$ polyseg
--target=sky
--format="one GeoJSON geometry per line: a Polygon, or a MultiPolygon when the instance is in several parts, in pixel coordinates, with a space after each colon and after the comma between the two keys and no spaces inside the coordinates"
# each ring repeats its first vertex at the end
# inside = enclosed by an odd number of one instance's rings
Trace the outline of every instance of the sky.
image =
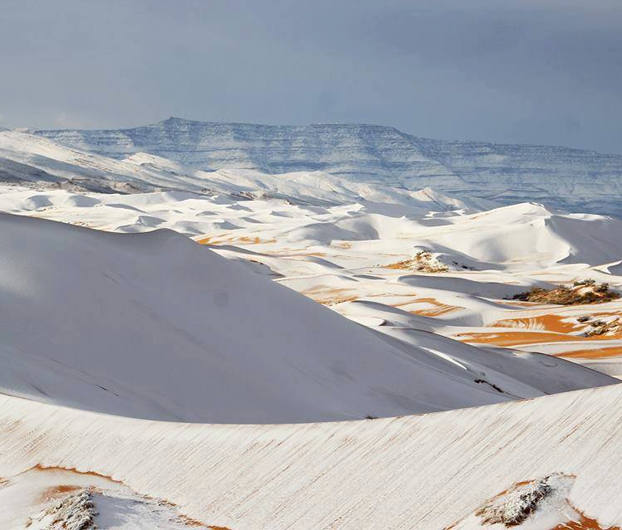
{"type": "Polygon", "coordinates": [[[209,0],[110,0],[97,2],[81,0],[2,0],[0,17],[0,126],[48,128],[120,128],[152,123],[173,116],[199,120],[286,124],[347,122],[389,125],[419,136],[501,142],[564,145],[622,154],[622,0],[209,0]]]}

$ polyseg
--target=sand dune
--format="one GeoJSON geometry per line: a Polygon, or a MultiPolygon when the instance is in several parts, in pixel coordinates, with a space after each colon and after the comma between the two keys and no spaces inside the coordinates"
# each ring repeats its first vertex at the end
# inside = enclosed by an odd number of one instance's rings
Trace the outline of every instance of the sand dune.
{"type": "Polygon", "coordinates": [[[509,357],[506,370],[502,359],[495,367],[476,364],[477,369],[459,363],[463,349],[472,356],[475,349],[438,337],[445,357],[413,344],[395,343],[223,258],[173,231],[156,231],[145,234],[117,235],[16,216],[1,216],[0,245],[2,249],[2,300],[12,310],[2,321],[2,391],[6,393],[98,411],[146,418],[220,422],[271,422],[333,420],[408,414],[491,403],[554,392],[559,380],[566,380],[566,389],[613,383],[609,377],[560,361],[553,367],[544,367],[534,359],[509,357]],[[538,373],[531,385],[529,372],[538,373]]]}
{"type": "Polygon", "coordinates": [[[14,172],[15,181],[0,188],[0,212],[0,235],[0,363],[0,504],[12,506],[0,514],[1,528],[45,527],[50,518],[77,514],[129,527],[332,528],[410,528],[473,527],[506,515],[522,498],[538,498],[520,528],[603,527],[622,523],[617,487],[620,388],[614,376],[622,375],[621,301],[565,306],[511,299],[535,286],[547,289],[587,279],[622,290],[620,220],[609,216],[566,213],[528,202],[506,206],[449,197],[432,189],[416,190],[349,180],[319,172],[266,175],[254,170],[204,171],[146,153],[113,159],[73,149],[22,132],[0,131],[0,169],[14,172]]]}
{"type": "MultiPolygon", "coordinates": [[[[290,425],[209,425],[156,422],[96,414],[0,396],[0,428],[3,450],[0,454],[0,474],[13,484],[36,491],[36,474],[20,479],[20,475],[37,465],[94,472],[120,482],[137,496],[148,496],[175,504],[180,513],[206,524],[238,529],[273,528],[443,528],[470,516],[489,500],[519,482],[538,481],[556,473],[571,477],[518,528],[552,528],[577,516],[566,500],[604,529],[622,522],[622,500],[617,478],[622,471],[619,455],[622,434],[619,402],[622,397],[622,386],[616,385],[517,402],[417,416],[371,420],[290,425]]],[[[3,527],[14,528],[30,514],[40,512],[39,502],[0,514],[3,527]]],[[[69,482],[62,476],[55,484],[84,484],[85,474],[69,482]]],[[[479,516],[472,523],[468,528],[481,527],[479,516]]],[[[96,476],[85,482],[102,486],[96,476]]]]}

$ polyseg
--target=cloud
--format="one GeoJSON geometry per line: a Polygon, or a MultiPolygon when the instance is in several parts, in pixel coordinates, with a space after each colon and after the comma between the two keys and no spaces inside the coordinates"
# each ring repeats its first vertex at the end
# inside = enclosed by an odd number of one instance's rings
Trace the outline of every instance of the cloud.
{"type": "Polygon", "coordinates": [[[117,127],[152,122],[174,114],[197,119],[289,123],[341,121],[385,123],[422,136],[571,145],[621,153],[622,121],[622,31],[622,3],[608,0],[585,2],[570,0],[473,0],[467,3],[456,0],[357,0],[300,2],[239,0],[181,1],[147,0],[96,2],[70,0],[42,3],[31,0],[5,0],[0,26],[0,45],[5,83],[0,84],[1,111],[13,126],[56,126],[117,127]]]}

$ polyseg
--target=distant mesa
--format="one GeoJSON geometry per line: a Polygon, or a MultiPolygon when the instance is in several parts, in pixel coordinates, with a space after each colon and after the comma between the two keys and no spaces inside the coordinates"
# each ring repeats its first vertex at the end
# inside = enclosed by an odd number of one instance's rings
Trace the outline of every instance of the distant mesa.
{"type": "Polygon", "coordinates": [[[622,155],[608,155],[591,151],[552,146],[498,144],[470,141],[448,141],[423,138],[404,133],[392,127],[361,124],[320,124],[289,126],[195,121],[177,117],[170,117],[156,124],[117,130],[35,130],[31,132],[67,146],[119,159],[141,152],[157,155],[191,167],[207,170],[228,169],[252,169],[271,174],[278,174],[299,171],[321,171],[357,180],[380,180],[413,190],[431,186],[443,192],[459,196],[493,200],[506,204],[528,201],[542,202],[551,207],[622,216],[622,155]]]}

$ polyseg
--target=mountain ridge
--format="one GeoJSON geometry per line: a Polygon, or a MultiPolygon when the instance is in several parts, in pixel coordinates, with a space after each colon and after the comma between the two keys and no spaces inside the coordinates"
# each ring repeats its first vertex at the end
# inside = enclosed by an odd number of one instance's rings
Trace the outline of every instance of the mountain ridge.
{"type": "Polygon", "coordinates": [[[72,127],[56,128],[34,127],[0,127],[0,130],[18,130],[32,134],[43,135],[54,132],[70,131],[93,132],[100,132],[125,131],[147,127],[151,127],[167,123],[185,123],[211,125],[252,126],[252,127],[281,128],[346,127],[361,127],[393,130],[402,135],[416,139],[451,144],[465,144],[469,143],[494,146],[531,147],[558,149],[598,155],[607,157],[622,158],[622,154],[618,153],[601,152],[597,150],[558,144],[552,144],[498,142],[490,140],[433,138],[426,136],[422,136],[404,131],[395,126],[369,122],[312,122],[305,124],[285,124],[263,123],[248,121],[219,121],[190,119],[172,115],[166,118],[145,125],[127,126],[115,128],[80,128],[72,127]]]}
{"type": "Polygon", "coordinates": [[[622,206],[617,198],[622,194],[622,156],[572,148],[531,144],[501,144],[461,140],[447,141],[414,136],[389,126],[366,124],[269,125],[244,123],[208,122],[172,117],[154,124],[124,129],[33,129],[30,133],[50,139],[65,146],[122,160],[140,151],[161,156],[194,168],[212,171],[222,169],[251,169],[271,174],[290,173],[300,171],[321,171],[360,181],[381,181],[392,186],[414,189],[430,186],[444,193],[497,201],[504,204],[528,201],[541,202],[556,208],[618,215],[622,215],[622,206]]]}

